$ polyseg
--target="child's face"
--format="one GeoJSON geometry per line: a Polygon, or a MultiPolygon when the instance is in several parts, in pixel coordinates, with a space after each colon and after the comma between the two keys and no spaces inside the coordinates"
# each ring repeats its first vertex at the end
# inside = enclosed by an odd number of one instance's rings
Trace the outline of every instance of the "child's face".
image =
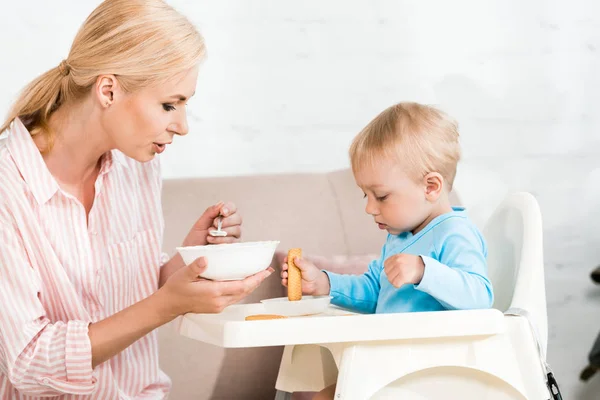
{"type": "Polygon", "coordinates": [[[413,231],[420,226],[427,219],[433,207],[426,197],[427,187],[426,182],[420,183],[410,177],[398,162],[383,160],[372,166],[364,166],[354,172],[355,181],[364,192],[367,202],[365,211],[374,218],[380,229],[385,229],[391,234],[397,235],[404,232],[413,231]]]}

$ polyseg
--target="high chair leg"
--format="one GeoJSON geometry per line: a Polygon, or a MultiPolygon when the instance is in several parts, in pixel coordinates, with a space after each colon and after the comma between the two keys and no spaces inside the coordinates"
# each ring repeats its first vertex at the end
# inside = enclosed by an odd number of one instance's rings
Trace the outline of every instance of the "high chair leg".
{"type": "Polygon", "coordinates": [[[285,346],[284,351],[276,384],[276,389],[287,392],[304,391],[319,391],[326,387],[335,383],[337,375],[337,368],[334,356],[328,346],[335,348],[336,345],[305,345],[285,346]]]}

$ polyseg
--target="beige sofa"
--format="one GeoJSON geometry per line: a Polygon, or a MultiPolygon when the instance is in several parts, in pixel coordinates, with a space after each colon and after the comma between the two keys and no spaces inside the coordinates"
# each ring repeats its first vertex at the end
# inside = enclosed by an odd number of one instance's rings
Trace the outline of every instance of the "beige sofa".
{"type": "MultiPolygon", "coordinates": [[[[285,252],[291,247],[302,247],[305,253],[331,257],[338,256],[343,257],[360,256],[354,269],[339,272],[362,273],[372,255],[378,254],[385,238],[385,232],[380,231],[364,210],[365,203],[361,190],[357,188],[349,169],[325,174],[306,174],[175,180],[164,181],[163,206],[166,224],[164,249],[171,254],[181,242],[191,225],[207,206],[221,200],[230,200],[236,203],[244,219],[243,241],[280,240],[279,251],[285,252]]],[[[180,336],[176,331],[176,321],[159,329],[161,367],[173,379],[173,390],[170,398],[175,400],[202,399],[230,400],[241,399],[272,400],[275,396],[275,386],[282,348],[233,349],[225,350],[180,336]]],[[[245,302],[256,302],[261,299],[285,296],[285,290],[280,284],[278,270],[245,302]]]]}

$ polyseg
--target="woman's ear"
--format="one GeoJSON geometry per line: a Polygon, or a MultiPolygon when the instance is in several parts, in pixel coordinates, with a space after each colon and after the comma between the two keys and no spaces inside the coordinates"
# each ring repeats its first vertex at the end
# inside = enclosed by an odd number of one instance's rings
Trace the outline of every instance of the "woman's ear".
{"type": "Polygon", "coordinates": [[[443,177],[438,172],[432,172],[427,174],[424,178],[425,194],[426,199],[431,202],[435,202],[439,198],[443,191],[445,183],[443,177]]]}
{"type": "Polygon", "coordinates": [[[101,107],[107,108],[111,106],[115,98],[115,92],[119,90],[119,83],[114,75],[99,75],[96,81],[95,90],[95,96],[99,103],[101,107]]]}

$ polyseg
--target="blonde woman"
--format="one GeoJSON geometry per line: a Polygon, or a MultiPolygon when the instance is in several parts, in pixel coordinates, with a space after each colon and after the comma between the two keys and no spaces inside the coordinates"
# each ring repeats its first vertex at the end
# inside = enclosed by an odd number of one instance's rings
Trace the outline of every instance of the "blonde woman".
{"type": "MultiPolygon", "coordinates": [[[[160,251],[163,227],[160,196],[161,186],[159,155],[177,136],[187,135],[186,100],[194,95],[199,64],[205,51],[203,40],[191,23],[161,0],[106,0],[88,17],[75,38],[67,59],[26,86],[0,130],[9,133],[0,145],[0,339],[0,399],[19,399],[56,396],[62,399],[165,398],[171,382],[159,369],[155,328],[186,312],[217,312],[252,292],[272,271],[268,270],[239,282],[211,282],[197,278],[205,265],[203,258],[186,267],[179,256],[167,261],[160,251]]],[[[220,203],[208,208],[193,226],[182,245],[197,245],[229,242],[241,237],[241,218],[232,203],[220,203]],[[214,238],[206,234],[221,216],[228,237],[214,238]]]]}

